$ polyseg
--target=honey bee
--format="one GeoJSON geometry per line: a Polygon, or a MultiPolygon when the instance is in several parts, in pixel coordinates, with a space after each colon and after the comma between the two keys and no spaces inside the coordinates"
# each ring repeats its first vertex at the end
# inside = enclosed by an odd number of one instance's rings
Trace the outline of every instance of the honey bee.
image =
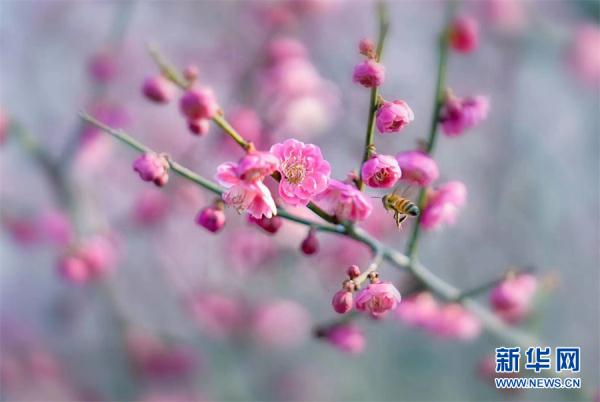
{"type": "Polygon", "coordinates": [[[382,202],[384,207],[386,211],[394,211],[394,219],[398,228],[400,228],[402,223],[406,220],[407,217],[416,217],[419,215],[420,211],[418,206],[410,200],[401,196],[396,194],[397,190],[396,188],[391,194],[388,194],[382,197],[382,202]]]}

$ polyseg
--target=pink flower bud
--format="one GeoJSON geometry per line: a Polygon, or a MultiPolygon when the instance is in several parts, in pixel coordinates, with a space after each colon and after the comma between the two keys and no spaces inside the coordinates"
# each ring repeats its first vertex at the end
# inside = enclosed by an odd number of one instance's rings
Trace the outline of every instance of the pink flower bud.
{"type": "Polygon", "coordinates": [[[139,174],[141,179],[145,181],[151,181],[160,187],[167,183],[168,177],[169,162],[164,156],[153,153],[146,153],[135,160],[133,164],[133,169],[139,174]]]}
{"type": "Polygon", "coordinates": [[[402,172],[402,176],[400,181],[419,186],[427,186],[437,179],[439,175],[439,171],[436,162],[426,154],[420,151],[405,151],[396,155],[396,159],[402,172]]]}
{"type": "Polygon", "coordinates": [[[77,251],[77,255],[83,260],[86,265],[90,278],[97,279],[101,278],[114,269],[117,259],[117,249],[113,239],[106,236],[97,235],[85,241],[77,251]]]}
{"type": "Polygon", "coordinates": [[[278,216],[274,216],[270,218],[263,216],[261,218],[257,218],[251,215],[248,215],[248,222],[255,224],[261,228],[268,233],[273,234],[277,233],[283,223],[283,219],[278,216]]]}
{"type": "Polygon", "coordinates": [[[319,242],[315,230],[311,229],[308,233],[307,237],[302,241],[301,246],[301,251],[306,255],[311,255],[317,253],[319,250],[319,242]]]}
{"type": "Polygon", "coordinates": [[[380,86],[383,82],[385,78],[385,67],[381,64],[375,61],[376,60],[369,59],[357,65],[354,70],[353,75],[353,82],[360,84],[365,87],[370,88],[376,87],[380,86]]]}
{"type": "Polygon", "coordinates": [[[363,55],[370,59],[371,59],[375,58],[376,54],[376,46],[374,42],[370,39],[364,38],[359,43],[359,52],[363,55]]]}
{"type": "Polygon", "coordinates": [[[180,100],[180,108],[183,114],[188,120],[207,119],[211,119],[217,114],[219,107],[213,92],[211,88],[195,87],[190,89],[184,94],[180,100]]]}
{"type": "Polygon", "coordinates": [[[210,121],[206,119],[196,119],[198,120],[194,120],[188,121],[188,127],[191,133],[198,136],[202,136],[208,132],[210,128],[210,121]]]}
{"type": "Polygon", "coordinates": [[[384,102],[378,109],[376,113],[376,125],[381,134],[387,133],[398,132],[405,126],[414,120],[414,113],[407,103],[401,100],[396,100],[392,102],[384,102]]]}
{"type": "Polygon", "coordinates": [[[358,326],[351,324],[341,324],[328,329],[324,335],[328,342],[342,351],[352,354],[358,354],[363,351],[366,343],[365,337],[363,331],[358,326]]]}
{"type": "Polygon", "coordinates": [[[369,186],[375,188],[389,188],[394,186],[401,176],[401,170],[396,159],[393,156],[377,154],[363,164],[362,169],[362,180],[369,186]]]}
{"type": "Polygon", "coordinates": [[[471,52],[477,48],[479,44],[479,26],[477,21],[471,17],[458,17],[451,25],[449,30],[450,40],[450,44],[455,51],[462,53],[467,53],[471,52]]]}
{"type": "Polygon", "coordinates": [[[184,78],[190,82],[192,82],[196,81],[199,75],[199,70],[197,66],[195,65],[188,65],[184,70],[183,72],[184,78]]]}
{"type": "Polygon", "coordinates": [[[360,268],[356,265],[352,265],[350,266],[349,266],[346,272],[350,279],[353,279],[357,277],[361,274],[360,268]]]}
{"type": "Polygon", "coordinates": [[[157,103],[167,103],[174,97],[176,92],[176,88],[173,83],[172,83],[162,75],[157,75],[155,76],[147,77],[144,82],[142,88],[143,95],[150,100],[157,103]]]}
{"type": "Polygon", "coordinates": [[[332,300],[332,304],[334,311],[340,314],[344,314],[348,312],[352,309],[353,303],[353,296],[352,292],[342,289],[335,293],[332,300]]]}
{"type": "Polygon", "coordinates": [[[211,232],[216,233],[222,229],[225,224],[226,218],[223,209],[216,206],[210,206],[201,210],[198,214],[196,218],[196,223],[205,228],[211,232]]]}

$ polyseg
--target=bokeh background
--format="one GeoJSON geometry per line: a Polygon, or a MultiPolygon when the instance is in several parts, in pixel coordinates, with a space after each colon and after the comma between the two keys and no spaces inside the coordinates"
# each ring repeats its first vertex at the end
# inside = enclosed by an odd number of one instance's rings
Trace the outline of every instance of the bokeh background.
{"type": "MultiPolygon", "coordinates": [[[[361,59],[356,50],[359,39],[376,35],[374,4],[368,1],[185,1],[133,2],[103,1],[1,1],[0,6],[0,106],[9,126],[0,150],[2,231],[0,238],[2,400],[390,400],[568,400],[578,396],[553,390],[499,394],[478,371],[478,363],[503,343],[485,333],[470,343],[432,337],[393,318],[382,321],[359,320],[368,342],[362,355],[348,355],[311,336],[315,325],[335,318],[329,302],[350,262],[365,266],[369,260],[368,251],[321,234],[321,252],[308,258],[297,251],[307,229],[286,221],[276,236],[267,235],[230,210],[225,230],[216,236],[195,225],[194,215],[214,198],[176,177],[161,191],[139,180],[130,167],[136,153],[112,139],[81,127],[76,113],[85,108],[210,178],[218,164],[242,155],[215,126],[203,139],[190,135],[175,105],[159,106],[144,100],[140,90],[144,77],[158,72],[147,53],[146,45],[153,42],[180,68],[192,62],[199,66],[201,82],[213,87],[227,116],[241,116],[250,107],[259,117],[262,146],[291,136],[320,145],[337,178],[342,180],[361,158],[369,91],[350,82],[352,69],[361,59]],[[64,224],[67,207],[46,169],[19,144],[18,134],[28,134],[51,158],[74,155],[61,173],[73,191],[79,233],[83,236],[106,235],[117,249],[112,272],[92,283],[76,285],[62,278],[55,267],[69,242],[64,224]],[[308,61],[318,73],[320,88],[278,111],[280,99],[265,88],[265,49],[270,41],[285,35],[305,44],[308,61]]],[[[533,318],[523,325],[550,345],[582,346],[582,379],[590,396],[598,389],[600,353],[599,246],[599,4],[595,1],[462,1],[459,12],[473,16],[481,22],[481,46],[474,54],[450,56],[448,83],[458,95],[488,94],[492,104],[488,121],[459,138],[441,137],[435,154],[444,180],[459,179],[469,187],[468,203],[454,226],[423,235],[419,249],[424,263],[443,278],[466,290],[500,275],[510,266],[533,266],[544,287],[533,318]]],[[[445,14],[443,1],[390,1],[391,30],[383,58],[388,73],[381,95],[408,101],[417,119],[399,135],[375,138],[379,149],[392,153],[415,148],[417,140],[428,135],[437,59],[435,43],[445,14]]],[[[408,230],[396,231],[390,218],[378,206],[367,225],[374,234],[403,249],[408,230]]],[[[383,266],[382,275],[394,281],[401,277],[393,267],[383,266]]]]}

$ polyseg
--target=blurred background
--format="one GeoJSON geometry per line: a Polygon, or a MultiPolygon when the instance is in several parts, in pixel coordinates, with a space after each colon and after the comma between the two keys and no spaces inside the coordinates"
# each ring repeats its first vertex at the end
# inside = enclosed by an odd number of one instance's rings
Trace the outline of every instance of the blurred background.
{"type": "MultiPolygon", "coordinates": [[[[214,125],[204,137],[191,136],[175,102],[164,106],[151,103],[140,92],[144,78],[159,72],[146,51],[149,43],[156,44],[177,66],[198,65],[200,82],[213,87],[227,118],[263,149],[289,136],[320,145],[337,179],[344,179],[361,159],[369,95],[366,89],[352,83],[352,69],[361,59],[356,46],[362,37],[376,38],[377,27],[374,3],[367,1],[73,1],[2,1],[0,5],[0,115],[1,217],[0,252],[1,396],[3,400],[140,400],[151,401],[358,400],[363,401],[568,400],[581,396],[557,391],[497,392],[491,385],[491,375],[481,366],[503,342],[485,333],[468,342],[440,338],[408,326],[392,315],[382,321],[356,320],[367,340],[362,353],[347,353],[313,334],[315,326],[336,318],[329,303],[349,264],[368,265],[369,250],[326,234],[318,234],[320,252],[307,257],[298,250],[308,228],[286,221],[279,232],[271,236],[228,209],[225,229],[215,236],[194,223],[195,214],[215,197],[175,176],[162,190],[140,180],[130,166],[137,154],[110,137],[79,123],[77,111],[85,110],[211,179],[218,164],[243,155],[214,125]],[[84,279],[64,269],[68,255],[84,247],[98,265],[93,277],[84,279]],[[282,37],[298,41],[301,62],[284,68],[273,64],[273,44],[282,37]],[[304,87],[299,96],[289,97],[285,85],[304,87]]],[[[582,346],[582,380],[590,398],[598,389],[600,353],[599,203],[600,7],[597,1],[461,1],[458,13],[475,17],[481,25],[480,48],[472,54],[450,56],[447,81],[457,95],[488,95],[492,103],[488,120],[458,139],[441,136],[435,153],[443,181],[462,180],[468,188],[468,200],[455,225],[423,234],[419,247],[422,260],[433,272],[466,290],[503,274],[510,266],[534,268],[542,287],[532,316],[520,325],[552,346],[582,346]]],[[[376,136],[377,148],[391,154],[413,148],[428,135],[437,63],[436,38],[443,22],[443,1],[389,1],[391,28],[383,59],[388,74],[380,93],[387,99],[405,99],[415,112],[415,121],[399,135],[376,136]]],[[[372,234],[403,251],[409,227],[399,232],[375,199],[375,211],[365,225],[372,234]]],[[[401,272],[384,264],[380,274],[401,284],[401,272]]]]}

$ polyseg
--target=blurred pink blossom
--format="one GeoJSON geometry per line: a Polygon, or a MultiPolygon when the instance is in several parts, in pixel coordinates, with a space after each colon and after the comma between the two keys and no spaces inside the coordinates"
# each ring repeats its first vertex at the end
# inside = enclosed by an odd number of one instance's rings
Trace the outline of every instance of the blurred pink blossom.
{"type": "Polygon", "coordinates": [[[252,333],[256,342],[266,347],[280,349],[287,349],[296,347],[302,344],[309,338],[311,321],[310,316],[303,306],[295,302],[287,300],[275,300],[260,307],[255,314],[252,325],[252,333]]]}
{"type": "Polygon", "coordinates": [[[420,151],[404,151],[396,155],[396,159],[402,172],[402,176],[399,180],[412,185],[423,186],[427,186],[437,179],[439,176],[439,172],[437,164],[430,156],[420,151]]]}
{"type": "Polygon", "coordinates": [[[428,329],[433,333],[438,336],[446,338],[462,340],[471,340],[476,338],[480,335],[482,326],[480,320],[461,305],[457,303],[451,303],[443,306],[439,311],[436,318],[431,323],[428,329]]]}
{"type": "Polygon", "coordinates": [[[490,294],[490,303],[494,311],[505,321],[511,323],[517,323],[523,320],[529,313],[531,309],[531,303],[537,288],[537,281],[536,277],[528,273],[524,273],[506,279],[496,286],[490,294]]]}
{"type": "Polygon", "coordinates": [[[444,105],[440,113],[440,121],[444,134],[451,137],[461,135],[466,131],[476,126],[486,119],[489,111],[489,101],[487,97],[483,96],[479,96],[460,98],[450,94],[447,97],[444,105]]]}
{"type": "Polygon", "coordinates": [[[204,87],[193,87],[186,91],[181,98],[179,104],[181,112],[188,120],[209,119],[213,118],[217,113],[219,109],[219,106],[212,89],[204,87]]]}
{"type": "Polygon", "coordinates": [[[420,223],[424,229],[431,230],[437,229],[446,224],[454,224],[459,210],[463,206],[466,201],[467,191],[466,187],[462,182],[456,181],[451,181],[431,191],[428,196],[426,204],[421,213],[420,223]]]}
{"type": "Polygon", "coordinates": [[[243,305],[238,299],[217,292],[203,291],[193,296],[189,306],[194,317],[201,328],[212,337],[219,338],[230,336],[241,330],[244,323],[243,305]]]}
{"type": "Polygon", "coordinates": [[[131,214],[134,221],[135,222],[140,225],[151,225],[155,224],[164,218],[168,213],[170,205],[170,200],[165,193],[154,188],[146,188],[138,193],[134,201],[131,214]]]}
{"type": "Polygon", "coordinates": [[[396,310],[396,314],[401,320],[409,325],[424,328],[428,327],[436,318],[440,310],[440,306],[434,297],[428,292],[420,292],[404,299],[399,305],[396,310]]]}
{"type": "Polygon", "coordinates": [[[150,100],[157,103],[167,103],[172,100],[176,93],[177,89],[174,84],[162,75],[149,76],[145,79],[142,87],[142,91],[145,97],[150,100]]]}
{"type": "Polygon", "coordinates": [[[578,27],[570,44],[567,55],[569,64],[573,70],[582,81],[596,86],[600,85],[600,50],[600,29],[597,25],[589,24],[585,24],[578,27]]]}
{"type": "Polygon", "coordinates": [[[468,53],[473,51],[479,46],[479,24],[473,17],[467,16],[462,16],[455,19],[451,24],[449,29],[450,41],[451,47],[456,51],[462,53],[468,53]]]}
{"type": "Polygon", "coordinates": [[[324,210],[330,214],[335,215],[339,220],[360,221],[365,220],[372,213],[372,206],[370,200],[360,191],[353,185],[344,183],[333,179],[331,179],[326,190],[319,194],[315,199],[324,210]]]}
{"type": "Polygon", "coordinates": [[[326,340],[335,347],[346,353],[355,354],[360,354],[365,349],[366,341],[363,331],[358,326],[351,324],[341,324],[343,325],[338,325],[331,328],[326,331],[325,336],[326,340]]]}

